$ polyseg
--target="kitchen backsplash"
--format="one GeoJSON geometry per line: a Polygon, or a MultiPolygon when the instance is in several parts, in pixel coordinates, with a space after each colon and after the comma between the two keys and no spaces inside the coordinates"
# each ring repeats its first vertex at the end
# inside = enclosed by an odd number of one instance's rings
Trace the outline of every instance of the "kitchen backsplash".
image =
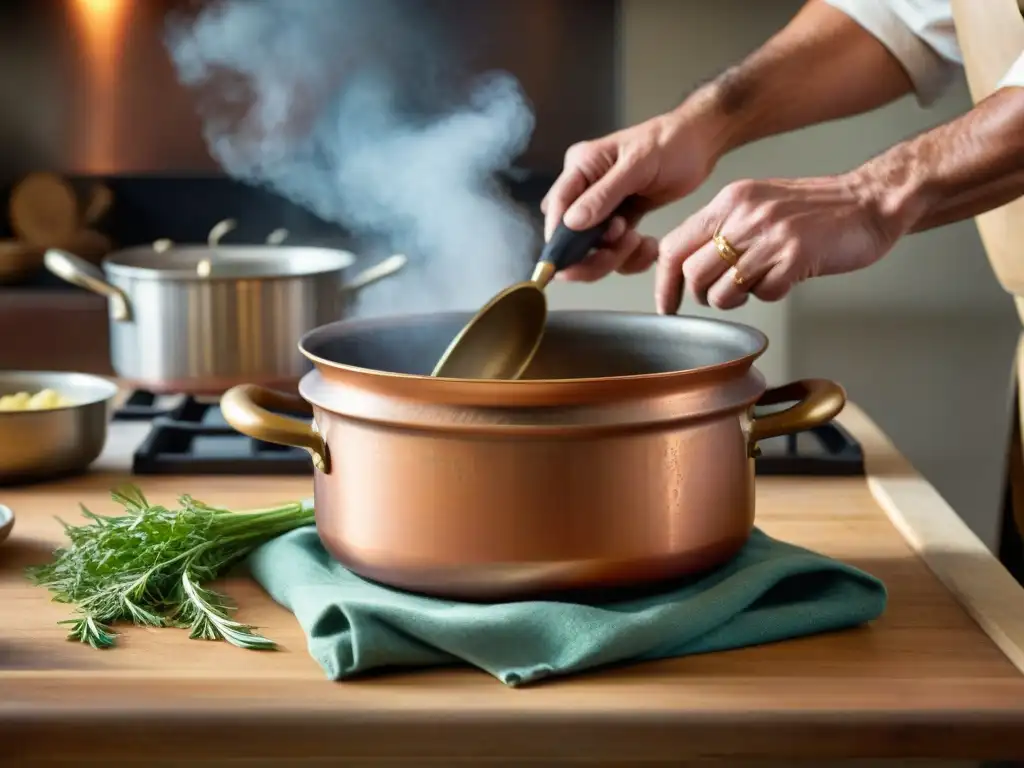
{"type": "MultiPolygon", "coordinates": [[[[218,175],[167,176],[166,175],[64,176],[77,187],[84,187],[95,180],[104,183],[112,192],[113,200],[109,210],[94,227],[110,238],[116,248],[144,245],[166,237],[176,243],[205,243],[211,229],[222,220],[233,219],[238,226],[224,237],[224,243],[262,243],[272,231],[282,227],[288,231],[288,243],[331,244],[373,252],[373,245],[356,241],[342,226],[326,221],[271,191],[218,175]]],[[[513,201],[534,212],[538,228],[540,224],[539,202],[554,179],[553,174],[515,169],[499,178],[499,185],[513,201]]],[[[16,285],[7,286],[8,290],[50,288],[57,290],[79,290],[41,269],[36,275],[16,285]]],[[[0,237],[11,237],[10,223],[6,216],[0,218],[0,237]]],[[[5,211],[13,184],[7,184],[0,194],[5,211]]]]}
{"type": "MultiPolygon", "coordinates": [[[[26,172],[45,168],[64,173],[121,174],[218,174],[221,170],[208,151],[193,92],[181,85],[165,43],[168,13],[204,5],[210,0],[48,0],[0,4],[0,184],[26,172]]],[[[515,76],[529,100],[536,120],[532,141],[519,160],[523,166],[556,173],[566,148],[573,142],[614,129],[617,112],[618,1],[611,0],[313,0],[338,12],[331,22],[358,23],[368,9],[386,7],[391,16],[375,16],[372,28],[383,36],[360,42],[373,66],[384,65],[407,92],[456,93],[469,80],[485,72],[503,71],[515,76]],[[382,19],[394,18],[391,30],[382,19]]],[[[361,66],[360,51],[340,50],[324,67],[361,66]]]]}
{"type": "MultiPolygon", "coordinates": [[[[104,0],[51,0],[35,3],[11,3],[0,6],[0,199],[5,212],[12,187],[28,172],[53,171],[73,181],[102,180],[113,192],[113,206],[94,227],[109,237],[115,249],[166,238],[176,242],[204,242],[214,224],[231,217],[238,225],[223,242],[261,242],[276,228],[288,229],[290,243],[316,242],[358,247],[341,227],[321,219],[269,189],[231,180],[211,157],[198,112],[195,94],[180,84],[165,41],[167,14],[204,5],[209,0],[104,0]]],[[[400,67],[414,65],[432,70],[448,61],[454,81],[496,70],[511,73],[524,90],[536,119],[531,141],[516,163],[522,168],[501,178],[511,196],[533,212],[560,168],[567,145],[614,129],[617,115],[617,60],[619,2],[610,0],[375,0],[372,7],[397,10],[395,31],[364,50],[394,73],[405,73],[402,89],[416,93],[431,77],[400,67]],[[431,42],[408,51],[400,43],[420,37],[431,42]],[[432,30],[422,35],[408,20],[414,17],[432,30]]],[[[2,290],[33,288],[77,290],[42,271],[2,290]]],[[[358,0],[324,0],[349,24],[369,7],[358,0]]],[[[10,221],[0,214],[0,236],[11,237],[10,221]]],[[[458,86],[443,78],[444,91],[458,86]]]]}

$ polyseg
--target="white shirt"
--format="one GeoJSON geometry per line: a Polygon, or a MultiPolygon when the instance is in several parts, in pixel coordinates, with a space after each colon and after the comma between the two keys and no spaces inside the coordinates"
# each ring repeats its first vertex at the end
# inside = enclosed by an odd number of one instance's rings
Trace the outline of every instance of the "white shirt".
{"type": "MultiPolygon", "coordinates": [[[[951,0],[826,0],[829,4],[848,15],[882,43],[899,60],[911,79],[919,102],[926,107],[940,97],[963,64],[962,54],[957,39],[951,0]]],[[[1024,52],[999,83],[998,87],[1024,86],[1024,52]]]]}

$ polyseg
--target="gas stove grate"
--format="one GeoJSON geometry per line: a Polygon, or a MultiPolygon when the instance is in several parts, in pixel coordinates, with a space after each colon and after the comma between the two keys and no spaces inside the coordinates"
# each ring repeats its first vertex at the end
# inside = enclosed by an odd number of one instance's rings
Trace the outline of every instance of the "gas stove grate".
{"type": "MultiPolygon", "coordinates": [[[[262,442],[240,434],[224,421],[217,400],[207,401],[187,396],[167,399],[145,392],[134,392],[114,414],[114,419],[124,421],[149,421],[152,427],[133,455],[133,473],[137,475],[312,475],[312,466],[309,455],[305,450],[262,442]]],[[[759,445],[762,454],[754,461],[757,476],[856,476],[864,474],[863,452],[857,441],[839,424],[834,422],[797,434],[764,440],[759,445]]]]}
{"type": "Polygon", "coordinates": [[[309,475],[313,472],[309,454],[303,449],[277,445],[256,440],[239,433],[224,420],[217,401],[209,402],[188,396],[179,398],[170,404],[148,392],[134,392],[114,415],[115,420],[151,422],[151,429],[133,455],[132,470],[135,475],[309,475]]]}
{"type": "Polygon", "coordinates": [[[863,454],[859,443],[839,424],[833,422],[800,433],[763,440],[758,444],[761,454],[755,461],[756,476],[864,476],[863,454]]]}

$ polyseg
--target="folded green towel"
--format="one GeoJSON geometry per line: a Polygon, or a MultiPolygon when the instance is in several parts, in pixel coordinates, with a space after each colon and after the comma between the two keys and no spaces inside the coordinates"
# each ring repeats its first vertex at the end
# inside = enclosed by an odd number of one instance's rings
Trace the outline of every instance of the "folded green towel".
{"type": "Polygon", "coordinates": [[[249,557],[251,573],[276,601],[294,613],[307,636],[309,651],[333,681],[375,669],[448,665],[461,662],[475,665],[512,687],[609,664],[672,657],[750,646],[859,625],[880,616],[886,604],[886,589],[878,579],[853,567],[772,538],[757,529],[739,555],[717,571],[655,595],[600,604],[575,604],[543,600],[481,605],[428,598],[395,590],[364,580],[339,565],[324,549],[313,527],[295,530],[262,546],[249,557]]]}

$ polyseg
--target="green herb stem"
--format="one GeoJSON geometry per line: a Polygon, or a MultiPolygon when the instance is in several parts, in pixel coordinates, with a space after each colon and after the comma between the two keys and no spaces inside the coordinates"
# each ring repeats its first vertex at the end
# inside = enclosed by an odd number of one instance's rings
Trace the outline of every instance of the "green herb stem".
{"type": "Polygon", "coordinates": [[[231,605],[225,596],[203,587],[260,545],[288,531],[314,523],[313,505],[310,500],[239,512],[211,506],[187,496],[180,497],[177,510],[150,504],[138,488],[129,486],[113,490],[112,497],[125,513],[113,516],[95,514],[83,507],[84,525],[63,524],[71,545],[56,550],[51,563],[27,569],[29,578],[50,590],[55,601],[74,605],[79,617],[62,622],[71,626],[68,637],[98,648],[109,648],[117,643],[111,624],[124,621],[143,626],[175,626],[189,628],[192,639],[225,640],[240,647],[264,651],[277,647],[250,627],[230,618],[231,605]]]}

